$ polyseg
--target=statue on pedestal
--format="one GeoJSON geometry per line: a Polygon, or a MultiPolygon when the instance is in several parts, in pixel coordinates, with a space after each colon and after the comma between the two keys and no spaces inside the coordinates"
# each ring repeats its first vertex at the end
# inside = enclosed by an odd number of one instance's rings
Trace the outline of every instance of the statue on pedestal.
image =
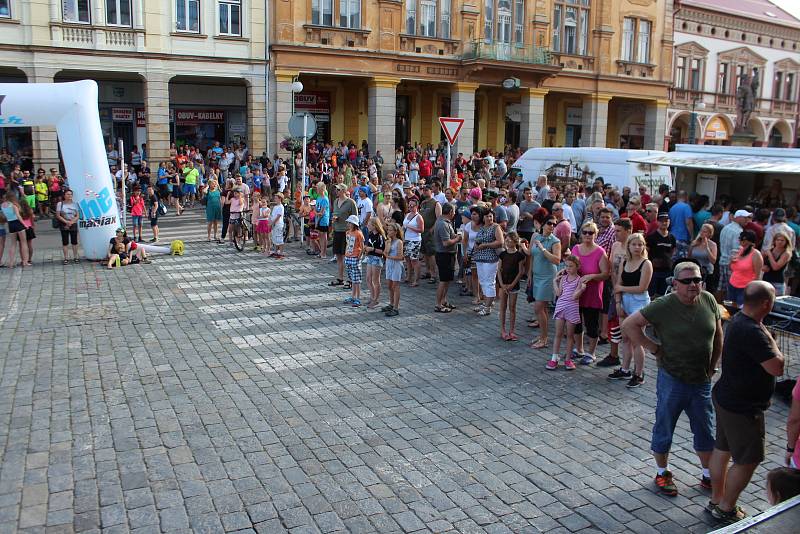
{"type": "Polygon", "coordinates": [[[737,118],[735,128],[735,132],[744,132],[751,133],[748,125],[750,117],[755,108],[759,85],[760,85],[759,78],[758,69],[754,68],[752,74],[744,73],[740,77],[736,95],[737,109],[737,118]]]}

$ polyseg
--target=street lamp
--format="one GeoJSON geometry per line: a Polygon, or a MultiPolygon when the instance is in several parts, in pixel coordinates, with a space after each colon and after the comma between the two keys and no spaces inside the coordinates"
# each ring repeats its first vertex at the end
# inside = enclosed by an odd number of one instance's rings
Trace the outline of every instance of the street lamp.
{"type": "Polygon", "coordinates": [[[703,99],[693,98],[690,118],[689,133],[690,140],[689,143],[692,144],[696,144],[696,131],[697,115],[696,110],[700,110],[705,109],[706,105],[702,100],[703,99]]]}
{"type": "MultiPolygon", "coordinates": [[[[299,79],[299,77],[295,77],[291,83],[292,99],[292,118],[295,114],[295,93],[300,93],[303,91],[304,87],[302,83],[299,79]]],[[[292,169],[291,191],[292,199],[293,201],[295,190],[297,177],[296,176],[296,168],[294,164],[294,154],[292,153],[290,164],[292,169]]],[[[305,139],[304,137],[303,156],[303,175],[305,172],[305,153],[306,149],[305,144],[305,139]]]]}

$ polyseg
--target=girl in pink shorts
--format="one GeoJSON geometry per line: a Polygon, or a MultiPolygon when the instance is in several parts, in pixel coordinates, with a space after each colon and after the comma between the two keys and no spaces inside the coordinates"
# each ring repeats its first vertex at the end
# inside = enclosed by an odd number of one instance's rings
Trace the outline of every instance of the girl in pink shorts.
{"type": "Polygon", "coordinates": [[[572,359],[572,351],[576,326],[581,323],[579,304],[580,295],[586,290],[586,283],[582,281],[579,273],[580,259],[573,255],[568,255],[565,259],[566,270],[559,272],[554,281],[554,292],[558,298],[554,314],[556,321],[556,329],[552,355],[545,368],[551,370],[557,369],[560,356],[561,341],[566,329],[567,340],[565,366],[566,370],[574,370],[576,366],[572,359]]]}

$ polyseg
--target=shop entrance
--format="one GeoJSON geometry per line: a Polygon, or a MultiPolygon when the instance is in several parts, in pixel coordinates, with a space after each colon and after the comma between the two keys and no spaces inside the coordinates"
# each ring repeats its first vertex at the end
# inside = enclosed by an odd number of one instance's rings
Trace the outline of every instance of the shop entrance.
{"type": "Polygon", "coordinates": [[[396,100],[396,115],[395,138],[395,144],[398,146],[404,146],[410,142],[410,97],[407,95],[397,95],[396,100]]]}
{"type": "Polygon", "coordinates": [[[581,126],[575,125],[566,125],[565,142],[565,147],[579,147],[580,143],[582,130],[581,126]]]}

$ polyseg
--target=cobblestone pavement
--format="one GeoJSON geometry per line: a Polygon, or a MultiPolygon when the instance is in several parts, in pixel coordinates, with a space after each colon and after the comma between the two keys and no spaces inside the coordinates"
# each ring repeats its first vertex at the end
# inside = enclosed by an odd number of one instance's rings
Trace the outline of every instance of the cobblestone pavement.
{"type": "MultiPolygon", "coordinates": [[[[702,532],[710,530],[686,418],[678,424],[672,459],[681,494],[674,499],[656,495],[652,481],[654,469],[648,447],[655,400],[653,379],[636,391],[606,380],[604,369],[545,372],[546,354],[498,338],[497,318],[476,318],[464,298],[451,298],[459,307],[452,315],[433,314],[434,288],[402,289],[401,316],[390,320],[377,311],[342,306],[345,291],[326,287],[334,266],[307,257],[296,244],[289,247],[290,257],[282,262],[208,243],[198,213],[162,221],[166,240],[183,235],[188,248],[184,257],[158,257],[153,264],[109,271],[89,262],[62,267],[57,249],[38,253],[34,269],[0,270],[0,286],[7,288],[0,311],[0,532],[361,532],[702,532]]],[[[765,509],[764,475],[781,460],[786,406],[778,402],[768,412],[768,458],[741,499],[750,513],[765,509]]],[[[520,304],[521,318],[529,317],[528,305],[520,304]]],[[[522,325],[525,342],[533,332],[522,325]]]]}

